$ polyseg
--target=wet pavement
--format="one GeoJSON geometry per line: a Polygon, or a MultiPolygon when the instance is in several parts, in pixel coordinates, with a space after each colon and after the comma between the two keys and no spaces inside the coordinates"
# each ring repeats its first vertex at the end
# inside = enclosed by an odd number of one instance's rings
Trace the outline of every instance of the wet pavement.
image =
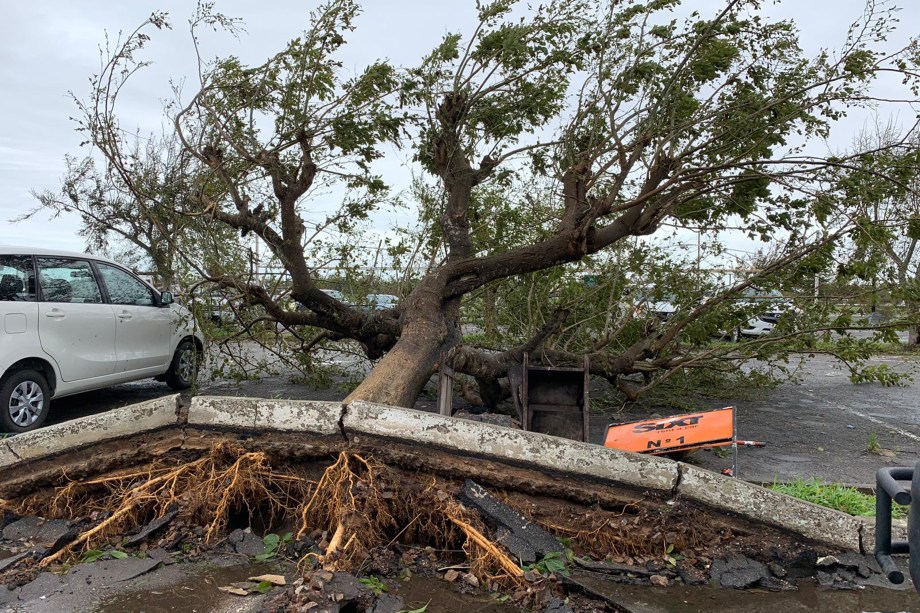
{"type": "MultiPolygon", "coordinates": [[[[825,481],[857,485],[873,485],[877,468],[888,466],[914,466],[920,459],[920,380],[901,386],[884,386],[878,383],[852,384],[837,362],[828,356],[816,355],[805,360],[801,372],[802,382],[784,384],[775,389],[763,391],[762,398],[752,400],[727,398],[698,406],[698,411],[734,405],[738,412],[738,439],[766,442],[766,447],[739,447],[738,476],[749,481],[767,483],[815,477],[825,481]],[[870,439],[877,441],[879,449],[870,452],[870,439]]],[[[712,451],[699,451],[691,454],[686,461],[717,471],[731,467],[730,454],[718,455],[712,451]]],[[[893,371],[913,374],[919,380],[920,357],[889,357],[873,360],[874,364],[886,364],[893,371]]],[[[594,442],[602,443],[606,426],[603,419],[593,419],[592,436],[594,442]]],[[[616,419],[624,421],[647,418],[647,414],[619,415],[616,419]]]]}

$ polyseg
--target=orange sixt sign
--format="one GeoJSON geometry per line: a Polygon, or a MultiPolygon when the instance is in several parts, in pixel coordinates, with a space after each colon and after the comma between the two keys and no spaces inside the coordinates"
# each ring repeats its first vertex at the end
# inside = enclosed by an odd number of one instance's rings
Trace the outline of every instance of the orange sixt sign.
{"type": "Polygon", "coordinates": [[[670,452],[720,446],[732,443],[733,437],[734,407],[728,407],[723,409],[678,416],[657,420],[649,420],[608,426],[605,442],[605,447],[641,453],[661,454],[670,452]]]}

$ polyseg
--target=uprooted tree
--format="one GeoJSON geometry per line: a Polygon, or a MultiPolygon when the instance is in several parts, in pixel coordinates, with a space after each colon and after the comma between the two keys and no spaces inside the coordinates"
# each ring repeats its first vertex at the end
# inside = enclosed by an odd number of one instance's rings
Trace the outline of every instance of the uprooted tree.
{"type": "MultiPolygon", "coordinates": [[[[376,365],[350,397],[410,407],[441,359],[478,380],[484,399],[501,397],[498,384],[529,350],[556,364],[588,353],[592,371],[608,378],[632,396],[675,372],[776,350],[777,337],[735,347],[712,346],[712,334],[752,316],[731,299],[748,286],[774,286],[828,268],[837,239],[861,231],[861,214],[829,180],[833,170],[864,164],[863,151],[833,158],[818,151],[848,108],[873,106],[878,75],[898,75],[905,104],[917,98],[919,47],[882,51],[895,23],[891,8],[871,2],[835,50],[805,57],[793,23],[767,19],[756,1],[730,0],[710,14],[683,11],[676,0],[616,3],[599,0],[558,0],[530,9],[507,0],[477,5],[479,23],[471,33],[451,33],[415,67],[399,67],[380,60],[350,74],[338,57],[356,25],[360,8],[351,0],[331,0],[312,14],[307,30],[264,64],[249,67],[233,56],[200,63],[200,89],[190,97],[178,93],[166,111],[187,166],[185,198],[151,198],[132,177],[135,173],[118,119],[116,98],[144,62],[137,59],[151,29],[169,26],[161,13],[112,48],[88,100],[80,102],[79,126],[107,166],[143,203],[145,220],[190,219],[214,230],[256,235],[291,280],[282,297],[251,275],[183,253],[182,243],[164,224],[158,233],[207,280],[238,292],[284,327],[315,330],[323,343],[357,342],[376,365]],[[393,195],[382,161],[397,154],[411,156],[420,177],[410,195],[418,207],[418,224],[389,236],[390,256],[406,262],[405,295],[398,306],[377,312],[355,308],[320,290],[320,265],[349,266],[368,224],[400,198],[393,195]],[[703,234],[727,230],[781,245],[756,272],[727,287],[717,287],[698,272],[661,264],[674,255],[641,238],[685,226],[703,234]],[[679,297],[678,309],[668,320],[641,317],[642,309],[622,308],[625,295],[660,295],[665,286],[679,297]],[[482,304],[486,329],[499,335],[502,346],[483,347],[464,341],[463,319],[473,304],[482,304]],[[566,299],[579,265],[601,279],[597,289],[566,299]],[[494,312],[499,294],[505,309],[519,309],[518,325],[495,326],[494,312]],[[348,240],[330,240],[331,230],[348,240]]],[[[191,20],[192,34],[204,25],[233,30],[237,24],[203,6],[191,20]]],[[[900,179],[879,168],[872,176],[895,185],[900,179]]],[[[804,326],[823,330],[831,324],[815,320],[804,326]]],[[[802,329],[778,335],[788,340],[802,329]]]]}

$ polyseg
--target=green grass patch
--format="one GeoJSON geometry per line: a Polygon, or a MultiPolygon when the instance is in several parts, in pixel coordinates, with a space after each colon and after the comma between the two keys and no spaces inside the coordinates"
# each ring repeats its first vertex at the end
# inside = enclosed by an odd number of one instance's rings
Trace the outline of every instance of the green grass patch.
{"type": "MultiPolygon", "coordinates": [[[[875,496],[864,493],[854,488],[832,483],[826,483],[814,478],[806,480],[800,478],[790,483],[775,483],[769,488],[775,491],[816,504],[857,516],[875,516],[875,496]]],[[[907,517],[908,507],[892,504],[892,517],[897,518],[907,517]]]]}

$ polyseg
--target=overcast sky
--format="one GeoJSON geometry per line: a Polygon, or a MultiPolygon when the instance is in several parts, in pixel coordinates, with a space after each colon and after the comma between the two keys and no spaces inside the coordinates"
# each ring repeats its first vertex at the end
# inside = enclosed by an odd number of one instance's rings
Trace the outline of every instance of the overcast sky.
{"type": "MultiPolygon", "coordinates": [[[[64,154],[83,155],[71,117],[75,110],[68,91],[85,98],[89,76],[99,69],[99,48],[107,32],[114,37],[121,30],[132,31],[154,10],[168,10],[174,30],[156,33],[143,55],[156,63],[134,82],[122,103],[122,127],[151,131],[160,128],[162,100],[169,97],[169,80],[192,76],[195,66],[186,24],[195,6],[191,0],[113,2],[97,0],[0,0],[3,16],[0,26],[0,79],[4,93],[0,101],[0,244],[47,246],[83,251],[83,242],[77,234],[79,219],[65,218],[49,221],[44,213],[27,222],[12,225],[8,220],[36,206],[30,190],[57,189],[64,167],[64,154]]],[[[346,52],[346,64],[356,68],[382,56],[397,64],[413,65],[449,31],[470,32],[475,23],[475,0],[376,0],[367,3],[346,52]]],[[[230,16],[242,18],[246,31],[238,41],[225,35],[204,37],[205,57],[233,54],[250,63],[260,62],[277,51],[306,26],[308,12],[318,3],[313,0],[274,0],[267,2],[216,0],[216,9],[230,16]]],[[[790,0],[765,8],[773,15],[796,20],[802,32],[802,45],[810,54],[822,47],[839,48],[849,24],[862,14],[863,0],[790,0]]],[[[902,0],[901,27],[891,44],[903,44],[909,35],[920,33],[920,1],[902,0]]],[[[855,115],[827,146],[843,149],[867,118],[855,115]]],[[[710,11],[720,4],[709,0],[685,0],[686,6],[710,11]]],[[[395,168],[404,160],[392,160],[395,168]]]]}

